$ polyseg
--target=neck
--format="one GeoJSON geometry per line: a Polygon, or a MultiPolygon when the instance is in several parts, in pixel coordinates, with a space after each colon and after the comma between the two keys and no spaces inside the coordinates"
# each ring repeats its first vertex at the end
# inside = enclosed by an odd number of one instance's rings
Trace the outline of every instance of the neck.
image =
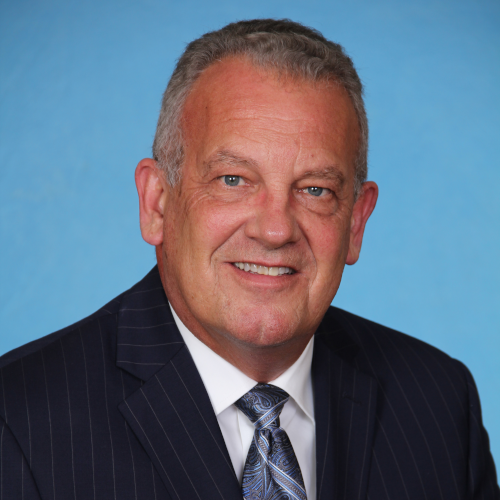
{"type": "Polygon", "coordinates": [[[228,334],[217,331],[208,331],[199,324],[190,314],[183,310],[182,304],[176,304],[175,300],[169,300],[175,313],[186,328],[199,340],[221,357],[234,366],[250,378],[260,383],[269,383],[277,378],[296,362],[310,341],[311,335],[300,337],[279,345],[256,346],[242,341],[228,334]]]}
{"type": "Polygon", "coordinates": [[[233,365],[250,378],[260,383],[267,383],[271,382],[277,378],[295,363],[306,347],[311,337],[311,336],[298,339],[285,344],[274,346],[258,346],[250,345],[235,340],[224,335],[211,335],[201,336],[193,332],[197,338],[224,359],[233,365]]]}

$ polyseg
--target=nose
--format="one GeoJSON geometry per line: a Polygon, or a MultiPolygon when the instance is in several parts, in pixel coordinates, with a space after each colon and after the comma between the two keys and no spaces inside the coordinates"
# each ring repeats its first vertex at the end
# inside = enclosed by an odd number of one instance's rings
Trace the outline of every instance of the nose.
{"type": "Polygon", "coordinates": [[[289,194],[284,192],[276,193],[267,192],[260,195],[256,201],[253,215],[247,223],[245,229],[246,236],[259,242],[268,249],[276,249],[282,247],[286,244],[296,242],[300,236],[300,232],[290,200],[289,194]]]}

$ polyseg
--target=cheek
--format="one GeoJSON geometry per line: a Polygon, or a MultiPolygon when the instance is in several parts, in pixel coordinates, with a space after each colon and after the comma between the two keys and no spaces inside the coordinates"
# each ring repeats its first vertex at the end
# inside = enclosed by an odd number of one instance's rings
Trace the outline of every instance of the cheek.
{"type": "Polygon", "coordinates": [[[183,222],[181,230],[183,234],[183,245],[188,249],[197,254],[203,254],[209,259],[215,251],[225,244],[244,222],[246,215],[244,208],[236,204],[229,204],[217,201],[212,198],[207,197],[189,206],[186,212],[187,216],[183,222]]]}
{"type": "Polygon", "coordinates": [[[327,275],[330,277],[342,270],[347,254],[349,246],[349,231],[344,224],[337,224],[332,220],[328,221],[316,222],[310,225],[307,236],[318,267],[318,272],[322,275],[327,275]]]}

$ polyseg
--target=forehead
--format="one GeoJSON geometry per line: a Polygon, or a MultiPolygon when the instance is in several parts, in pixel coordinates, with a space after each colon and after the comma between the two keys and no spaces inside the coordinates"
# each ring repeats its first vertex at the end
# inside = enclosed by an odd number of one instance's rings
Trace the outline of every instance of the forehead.
{"type": "Polygon", "coordinates": [[[182,121],[182,126],[186,149],[197,148],[200,154],[211,154],[210,149],[228,145],[223,143],[235,138],[240,141],[245,139],[257,141],[258,145],[277,150],[284,146],[291,155],[291,142],[296,142],[302,150],[314,149],[341,155],[347,164],[353,162],[356,154],[359,132],[356,114],[346,90],[335,82],[313,82],[293,77],[267,69],[258,68],[245,58],[229,58],[211,65],[194,84],[184,106],[182,121]],[[200,148],[208,150],[201,153],[200,148]]]}

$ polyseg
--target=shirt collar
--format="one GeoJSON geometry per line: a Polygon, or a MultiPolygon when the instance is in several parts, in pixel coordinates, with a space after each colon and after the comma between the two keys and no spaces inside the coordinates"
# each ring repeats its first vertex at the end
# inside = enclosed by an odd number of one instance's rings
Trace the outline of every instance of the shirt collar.
{"type": "MultiPolygon", "coordinates": [[[[207,391],[216,415],[220,414],[255,386],[257,382],[247,376],[237,368],[217,354],[197,338],[181,321],[172,307],[169,303],[175,322],[192,357],[207,391]]],[[[297,361],[275,380],[270,383],[284,390],[291,396],[306,415],[314,422],[314,408],[311,373],[314,336],[313,336],[297,361]]]]}
{"type": "Polygon", "coordinates": [[[311,368],[313,352],[314,338],[313,335],[305,349],[295,363],[276,379],[270,383],[286,391],[295,401],[302,410],[309,418],[314,423],[314,402],[312,385],[311,368]]]}

